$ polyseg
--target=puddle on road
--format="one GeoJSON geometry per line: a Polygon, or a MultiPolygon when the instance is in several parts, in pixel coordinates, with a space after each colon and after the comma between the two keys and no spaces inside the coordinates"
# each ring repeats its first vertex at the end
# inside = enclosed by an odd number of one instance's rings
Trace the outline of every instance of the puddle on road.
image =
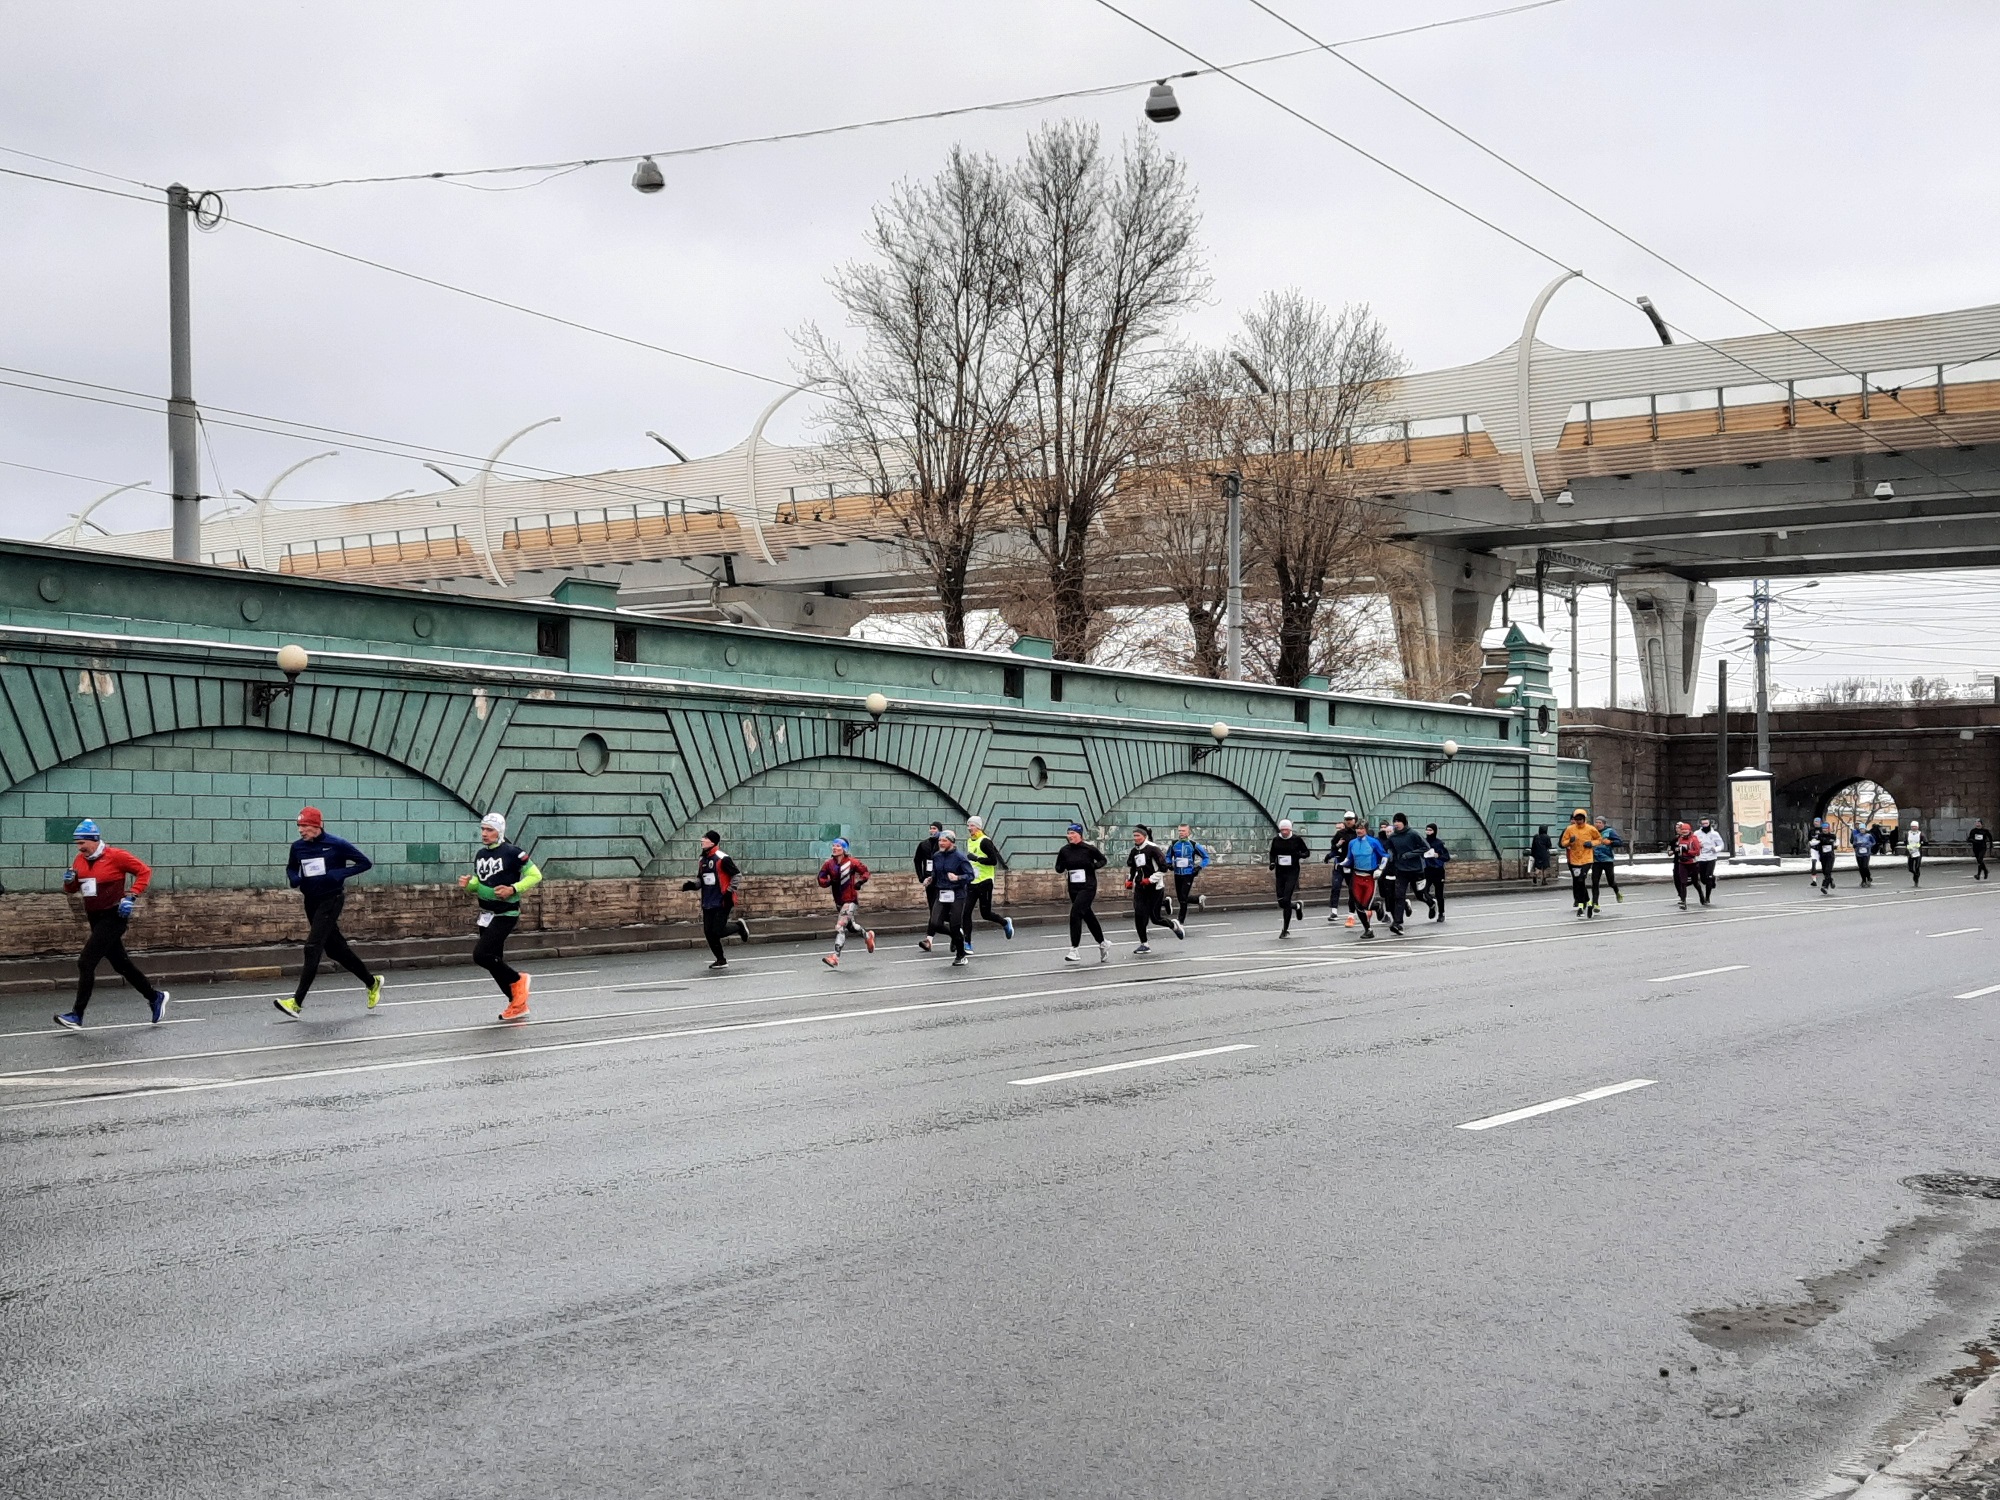
{"type": "Polygon", "coordinates": [[[1963,1219],[1951,1214],[1927,1214],[1893,1227],[1884,1235],[1879,1248],[1832,1272],[1800,1279],[1807,1295],[1799,1300],[1701,1310],[1687,1315],[1694,1336],[1708,1346],[1753,1359],[1803,1334],[1839,1311],[1849,1298],[1875,1280],[1891,1275],[1922,1253],[1938,1236],[1964,1228],[1963,1219]]]}

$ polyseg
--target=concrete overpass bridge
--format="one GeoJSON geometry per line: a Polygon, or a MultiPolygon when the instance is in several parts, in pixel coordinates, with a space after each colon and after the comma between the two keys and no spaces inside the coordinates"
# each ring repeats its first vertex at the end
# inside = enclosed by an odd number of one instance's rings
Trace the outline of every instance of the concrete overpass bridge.
{"type": "MultiPolygon", "coordinates": [[[[1427,577],[1395,603],[1406,658],[1418,680],[1474,685],[1479,642],[1501,593],[1524,584],[1611,583],[1631,609],[1649,710],[1685,712],[1716,578],[2000,564],[2000,306],[1683,345],[1576,352],[1536,341],[1533,327],[1549,288],[1517,343],[1476,364],[1404,377],[1388,394],[1382,420],[1355,449],[1354,465],[1384,511],[1384,529],[1428,558],[1427,577]]],[[[901,551],[896,516],[840,478],[838,455],[764,440],[772,405],[735,449],[686,463],[520,482],[487,472],[451,489],[369,503],[290,510],[255,501],[205,524],[208,562],[295,576],[407,585],[518,598],[545,597],[560,579],[582,573],[618,583],[621,605],[652,612],[842,635],[870,611],[924,608],[928,594],[901,551]]],[[[83,539],[80,545],[156,558],[171,551],[166,531],[83,539]]],[[[1111,592],[1125,603],[1154,598],[1149,579],[1134,574],[1111,592]]]]}

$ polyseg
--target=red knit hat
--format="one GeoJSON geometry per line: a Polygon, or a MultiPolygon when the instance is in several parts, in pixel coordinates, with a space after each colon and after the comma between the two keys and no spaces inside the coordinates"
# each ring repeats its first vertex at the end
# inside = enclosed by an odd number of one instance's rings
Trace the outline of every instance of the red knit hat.
{"type": "Polygon", "coordinates": [[[320,810],[315,807],[308,806],[301,809],[297,820],[309,822],[324,827],[324,819],[320,810]]]}

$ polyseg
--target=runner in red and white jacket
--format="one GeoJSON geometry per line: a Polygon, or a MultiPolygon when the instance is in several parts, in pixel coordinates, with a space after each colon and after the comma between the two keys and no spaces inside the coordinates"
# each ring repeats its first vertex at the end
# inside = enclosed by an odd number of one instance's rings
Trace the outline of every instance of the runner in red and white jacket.
{"type": "Polygon", "coordinates": [[[853,857],[847,839],[837,837],[831,845],[831,854],[819,870],[817,878],[820,886],[829,890],[837,911],[834,939],[834,953],[824,956],[823,961],[828,967],[837,967],[850,929],[862,930],[867,952],[874,953],[876,945],[875,932],[861,928],[858,916],[858,901],[861,889],[870,878],[868,866],[853,857]]]}
{"type": "Polygon", "coordinates": [[[71,1011],[53,1018],[59,1027],[81,1031],[99,962],[106,961],[147,1001],[153,1024],[161,1022],[170,994],[153,986],[129,956],[122,942],[138,898],[147,890],[151,879],[150,867],[130,853],[107,845],[94,821],[85,818],[74,832],[77,853],[61,884],[66,893],[81,895],[90,934],[80,955],[77,997],[71,1011]]]}

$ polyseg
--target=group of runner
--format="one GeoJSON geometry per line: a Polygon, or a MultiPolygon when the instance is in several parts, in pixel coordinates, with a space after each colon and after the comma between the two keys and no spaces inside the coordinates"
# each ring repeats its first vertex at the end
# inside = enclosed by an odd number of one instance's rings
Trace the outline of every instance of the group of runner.
{"type": "MultiPolygon", "coordinates": [[[[162,1021],[171,993],[154,985],[133,962],[122,941],[152,878],[152,869],[131,852],[109,846],[95,821],[86,818],[74,829],[75,856],[61,883],[64,891],[81,898],[90,933],[78,960],[78,989],[72,1009],[53,1018],[65,1030],[82,1030],[99,963],[108,962],[146,1002],[154,1025],[162,1021]]],[[[300,1019],[323,957],[332,959],[362,983],[367,1010],[378,1007],[385,980],[360,958],[339,928],[348,881],[373,868],[373,862],[355,845],[326,831],[322,811],[309,805],[299,812],[286,866],[287,883],[301,893],[307,925],[300,972],[293,995],[274,999],[275,1008],[292,1019],[300,1019]]],[[[471,871],[458,877],[457,885],[477,902],[472,962],[487,970],[507,999],[498,1019],[513,1022],[528,1018],[530,978],[505,962],[504,947],[519,921],[522,895],[541,882],[542,874],[524,851],[506,839],[506,818],[495,811],[482,819],[471,871]]]]}

